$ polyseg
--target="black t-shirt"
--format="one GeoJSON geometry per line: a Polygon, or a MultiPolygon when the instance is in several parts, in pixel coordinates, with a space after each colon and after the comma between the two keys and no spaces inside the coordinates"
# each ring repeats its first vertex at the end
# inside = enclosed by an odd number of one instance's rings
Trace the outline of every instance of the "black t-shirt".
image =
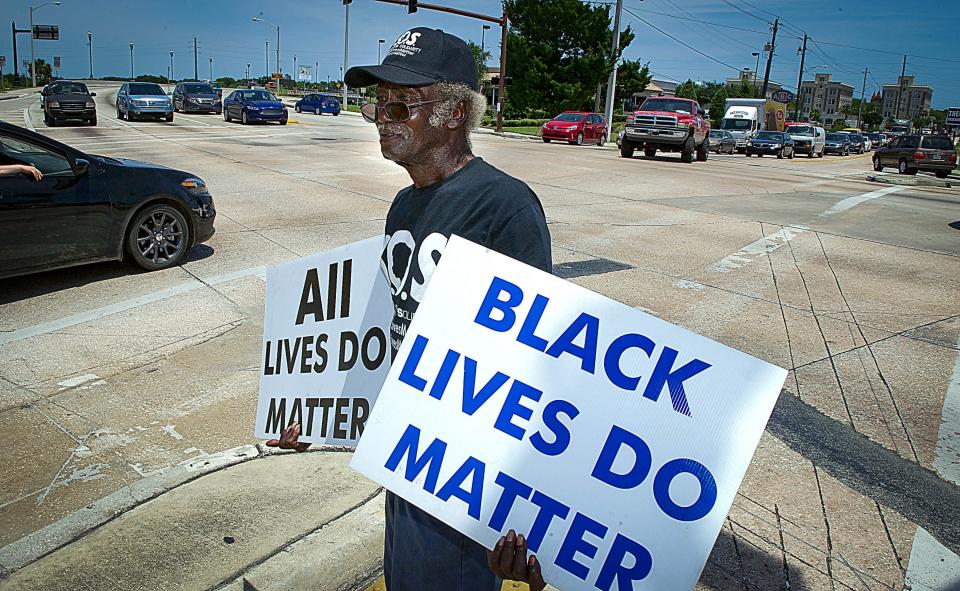
{"type": "Polygon", "coordinates": [[[462,168],[444,180],[422,188],[409,186],[398,193],[387,215],[385,230],[387,238],[383,259],[391,285],[394,308],[394,320],[391,326],[391,346],[395,355],[421,300],[429,280],[451,235],[455,234],[537,268],[550,272],[552,265],[549,233],[540,201],[527,185],[475,157],[462,168]]]}
{"type": "MultiPolygon", "coordinates": [[[[395,356],[450,236],[457,235],[543,270],[551,271],[550,238],[542,207],[537,197],[526,184],[505,174],[478,158],[474,158],[457,172],[442,181],[423,188],[407,187],[398,193],[387,216],[385,231],[388,238],[382,258],[393,288],[394,318],[391,327],[391,344],[395,356]]],[[[431,589],[458,591],[500,591],[500,582],[488,568],[485,548],[389,491],[386,497],[386,518],[384,556],[384,578],[389,591],[420,591],[431,589]]]]}

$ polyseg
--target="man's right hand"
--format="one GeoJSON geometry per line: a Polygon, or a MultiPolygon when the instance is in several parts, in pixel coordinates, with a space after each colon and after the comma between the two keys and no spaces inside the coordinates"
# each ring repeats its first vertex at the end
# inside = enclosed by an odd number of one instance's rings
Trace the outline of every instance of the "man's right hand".
{"type": "Polygon", "coordinates": [[[532,554],[527,559],[527,542],[523,534],[517,535],[512,528],[506,536],[502,536],[492,550],[487,551],[489,569],[501,579],[524,582],[528,584],[531,591],[542,591],[546,586],[541,573],[540,565],[536,557],[532,554]]]}
{"type": "Polygon", "coordinates": [[[266,444],[269,447],[278,447],[282,449],[292,449],[298,452],[305,452],[312,444],[308,442],[298,442],[297,440],[301,433],[301,427],[299,423],[293,423],[283,430],[279,439],[272,439],[267,441],[266,444]]]}

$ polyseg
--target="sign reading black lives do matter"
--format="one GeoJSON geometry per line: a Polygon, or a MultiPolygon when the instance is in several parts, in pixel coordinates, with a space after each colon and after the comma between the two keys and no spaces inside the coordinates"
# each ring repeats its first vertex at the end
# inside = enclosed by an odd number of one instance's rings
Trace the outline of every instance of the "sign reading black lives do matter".
{"type": "Polygon", "coordinates": [[[378,236],[268,269],[260,375],[260,387],[255,436],[261,439],[277,438],[284,428],[295,422],[301,423],[301,442],[321,443],[356,446],[390,366],[389,325],[393,315],[389,286],[379,261],[385,238],[378,236]]]}

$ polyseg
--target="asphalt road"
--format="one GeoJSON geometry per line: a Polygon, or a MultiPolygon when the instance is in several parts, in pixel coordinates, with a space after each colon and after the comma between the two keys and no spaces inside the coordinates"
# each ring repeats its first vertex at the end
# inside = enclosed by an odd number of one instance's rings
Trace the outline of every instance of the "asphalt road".
{"type": "MultiPolygon", "coordinates": [[[[786,387],[835,430],[838,426],[879,450],[891,464],[862,486],[838,476],[824,456],[803,446],[818,437],[818,423],[764,436],[702,581],[706,589],[774,588],[787,582],[799,589],[903,589],[918,524],[930,526],[931,510],[900,505],[882,495],[884,475],[903,467],[940,470],[934,455],[944,453],[941,410],[960,380],[957,367],[960,301],[960,194],[955,190],[888,186],[865,182],[870,156],[783,160],[711,155],[708,163],[681,164],[677,155],[622,160],[614,147],[570,146],[474,134],[474,152],[529,184],[545,204],[558,270],[572,281],[791,370],[786,387]]],[[[18,475],[0,484],[0,545],[8,544],[144,477],[198,456],[250,444],[255,409],[265,267],[382,232],[391,197],[410,181],[403,170],[381,158],[374,130],[356,115],[293,114],[291,125],[239,125],[212,115],[176,115],[174,123],[117,121],[112,103],[116,86],[97,87],[100,125],[45,128],[36,95],[0,102],[0,119],[25,126],[91,153],[146,160],[193,172],[209,184],[218,208],[217,235],[193,250],[182,267],[147,274],[126,263],[106,263],[0,281],[0,445],[0,473],[18,475]]],[[[834,450],[829,461],[844,463],[834,450]]]]}

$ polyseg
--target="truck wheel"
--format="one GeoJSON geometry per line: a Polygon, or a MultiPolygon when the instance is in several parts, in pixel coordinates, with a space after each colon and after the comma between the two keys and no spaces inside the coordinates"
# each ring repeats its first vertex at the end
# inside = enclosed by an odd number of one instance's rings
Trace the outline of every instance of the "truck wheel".
{"type": "Polygon", "coordinates": [[[708,160],[709,148],[709,142],[707,138],[704,138],[700,145],[697,149],[696,157],[697,161],[704,162],[708,160]]]}
{"type": "Polygon", "coordinates": [[[814,156],[814,150],[812,147],[808,154],[807,153],[808,158],[813,158],[814,156]]]}
{"type": "Polygon", "coordinates": [[[626,158],[632,158],[635,150],[635,146],[632,141],[625,138],[621,141],[620,152],[621,157],[626,158]]]}
{"type": "Polygon", "coordinates": [[[777,154],[777,158],[779,159],[783,159],[784,157],[784,150],[782,147],[781,149],[777,154]]]}
{"type": "Polygon", "coordinates": [[[883,168],[883,166],[879,158],[878,157],[874,157],[873,162],[873,167],[876,172],[882,172],[883,168]]]}
{"type": "Polygon", "coordinates": [[[644,152],[645,157],[650,158],[654,158],[656,154],[657,150],[656,148],[646,148],[645,147],[644,152]]]}
{"type": "Polygon", "coordinates": [[[692,163],[694,160],[695,149],[695,145],[693,137],[689,136],[683,146],[681,153],[681,161],[684,163],[692,163]]]}

